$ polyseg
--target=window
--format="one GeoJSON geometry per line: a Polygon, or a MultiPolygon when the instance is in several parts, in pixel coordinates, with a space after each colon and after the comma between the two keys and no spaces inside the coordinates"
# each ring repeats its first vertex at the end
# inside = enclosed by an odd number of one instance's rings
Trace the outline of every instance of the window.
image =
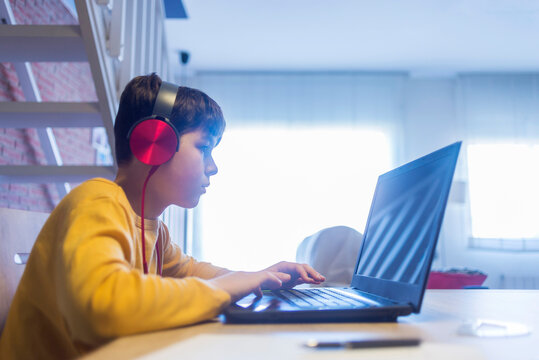
{"type": "Polygon", "coordinates": [[[508,239],[517,240],[539,238],[539,229],[537,225],[539,210],[539,146],[508,144],[476,144],[467,147],[472,230],[472,237],[476,239],[508,239]]]}
{"type": "Polygon", "coordinates": [[[233,269],[255,270],[282,260],[294,261],[297,246],[306,237],[326,227],[340,225],[349,226],[363,232],[378,175],[391,167],[391,149],[387,137],[380,131],[353,128],[301,128],[297,129],[254,128],[227,130],[222,142],[214,151],[214,157],[220,172],[213,178],[208,194],[204,195],[196,212],[197,224],[195,230],[199,248],[195,255],[200,259],[233,269]]]}

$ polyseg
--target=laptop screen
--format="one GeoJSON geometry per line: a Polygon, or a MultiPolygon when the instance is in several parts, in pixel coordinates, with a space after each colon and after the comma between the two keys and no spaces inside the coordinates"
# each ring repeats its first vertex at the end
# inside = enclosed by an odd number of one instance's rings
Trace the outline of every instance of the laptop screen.
{"type": "Polygon", "coordinates": [[[418,312],[432,260],[460,147],[460,143],[456,143],[384,174],[379,177],[364,234],[364,238],[352,286],[371,293],[397,300],[411,303],[418,312]]]}

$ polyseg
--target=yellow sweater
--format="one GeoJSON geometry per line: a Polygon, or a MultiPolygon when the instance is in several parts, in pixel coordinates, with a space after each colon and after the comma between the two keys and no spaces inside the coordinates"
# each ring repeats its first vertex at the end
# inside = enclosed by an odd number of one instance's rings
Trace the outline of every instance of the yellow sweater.
{"type": "Polygon", "coordinates": [[[231,300],[227,292],[213,287],[207,280],[227,271],[206,263],[198,262],[181,252],[180,248],[171,242],[166,226],[160,221],[145,220],[146,256],[150,273],[146,276],[142,270],[140,219],[133,210],[121,187],[106,179],[92,179],[72,190],[52,212],[36,240],[11,306],[4,330],[0,339],[0,359],[63,359],[78,356],[115,337],[191,324],[215,317],[231,300]],[[154,246],[158,239],[163,261],[163,278],[156,275],[157,258],[154,246]]]}

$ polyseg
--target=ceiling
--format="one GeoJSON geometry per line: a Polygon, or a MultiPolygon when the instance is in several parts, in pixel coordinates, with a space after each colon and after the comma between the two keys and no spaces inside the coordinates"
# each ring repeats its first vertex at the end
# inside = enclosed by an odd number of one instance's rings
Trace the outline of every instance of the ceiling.
{"type": "Polygon", "coordinates": [[[227,71],[408,71],[417,75],[445,75],[466,71],[506,72],[511,71],[539,71],[539,0],[331,0],[183,0],[188,19],[166,19],[167,41],[172,57],[180,69],[178,53],[181,49],[190,53],[187,71],[213,70],[227,71]]]}

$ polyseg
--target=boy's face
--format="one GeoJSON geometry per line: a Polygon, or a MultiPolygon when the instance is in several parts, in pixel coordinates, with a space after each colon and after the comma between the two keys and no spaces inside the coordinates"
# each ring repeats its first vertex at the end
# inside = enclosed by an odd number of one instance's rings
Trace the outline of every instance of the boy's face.
{"type": "Polygon", "coordinates": [[[154,183],[155,191],[160,194],[161,200],[169,204],[174,204],[186,208],[194,208],[198,203],[201,195],[206,192],[206,187],[210,186],[210,177],[216,174],[218,170],[212,156],[212,151],[216,144],[216,139],[209,135],[202,129],[184,133],[180,138],[180,144],[179,149],[167,163],[163,164],[157,173],[160,173],[158,182],[154,183]]]}

